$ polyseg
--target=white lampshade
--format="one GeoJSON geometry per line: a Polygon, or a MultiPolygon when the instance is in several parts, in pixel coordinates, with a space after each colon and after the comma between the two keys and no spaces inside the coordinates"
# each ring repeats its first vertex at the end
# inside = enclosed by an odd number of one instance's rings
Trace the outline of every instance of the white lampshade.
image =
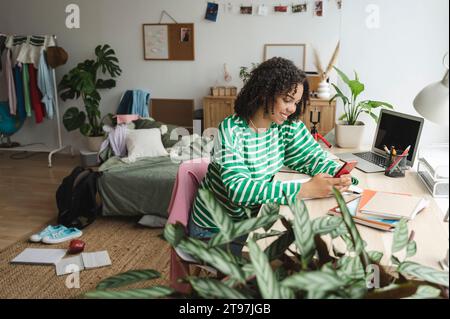
{"type": "Polygon", "coordinates": [[[443,80],[435,83],[431,84],[423,89],[416,97],[413,103],[415,108],[418,113],[422,115],[425,119],[429,120],[437,124],[445,125],[449,125],[449,74],[448,70],[443,80]]]}

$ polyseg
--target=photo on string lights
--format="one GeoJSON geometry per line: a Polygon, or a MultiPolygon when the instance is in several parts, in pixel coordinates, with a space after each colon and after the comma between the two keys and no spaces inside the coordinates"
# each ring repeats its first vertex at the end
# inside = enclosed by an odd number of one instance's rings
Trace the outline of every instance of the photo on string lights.
{"type": "Polygon", "coordinates": [[[217,21],[219,6],[219,4],[217,3],[209,2],[208,1],[205,15],[205,19],[210,21],[215,22],[217,21]]]}

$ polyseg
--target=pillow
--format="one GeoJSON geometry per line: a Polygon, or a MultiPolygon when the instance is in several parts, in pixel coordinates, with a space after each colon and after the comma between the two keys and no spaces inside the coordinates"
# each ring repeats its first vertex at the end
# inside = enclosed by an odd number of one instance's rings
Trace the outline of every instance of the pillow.
{"type": "Polygon", "coordinates": [[[169,148],[174,146],[178,141],[178,140],[179,139],[175,140],[170,139],[172,131],[178,128],[179,126],[168,124],[164,124],[164,123],[153,120],[144,119],[140,119],[133,122],[135,125],[135,129],[143,129],[160,128],[164,126],[168,129],[163,129],[162,136],[162,142],[165,148],[169,148]]]}
{"type": "Polygon", "coordinates": [[[161,139],[161,130],[157,128],[152,129],[127,130],[126,143],[128,154],[130,160],[134,160],[143,157],[152,157],[167,156],[168,154],[163,145],[161,139]]]}

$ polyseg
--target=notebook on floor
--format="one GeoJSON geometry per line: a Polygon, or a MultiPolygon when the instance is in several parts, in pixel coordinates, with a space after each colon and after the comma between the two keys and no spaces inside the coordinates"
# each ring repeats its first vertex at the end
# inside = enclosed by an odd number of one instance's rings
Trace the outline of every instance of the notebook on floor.
{"type": "Polygon", "coordinates": [[[50,265],[57,264],[65,255],[67,251],[66,249],[43,249],[27,248],[21,253],[12,260],[11,263],[26,264],[31,264],[50,265]]]}

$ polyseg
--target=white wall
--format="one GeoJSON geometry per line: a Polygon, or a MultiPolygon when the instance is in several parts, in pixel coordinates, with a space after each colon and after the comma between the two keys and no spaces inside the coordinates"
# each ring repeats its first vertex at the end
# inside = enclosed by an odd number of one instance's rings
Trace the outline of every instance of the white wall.
{"type": "MultiPolygon", "coordinates": [[[[19,34],[57,34],[60,43],[68,52],[71,58],[66,66],[57,69],[58,79],[78,62],[90,57],[96,45],[102,43],[108,43],[116,50],[123,73],[118,80],[117,88],[103,93],[102,108],[103,113],[115,111],[122,92],[131,88],[142,88],[150,90],[153,97],[164,98],[192,98],[196,100],[196,108],[201,107],[201,98],[208,94],[208,88],[213,85],[223,84],[223,64],[227,63],[234,79],[229,85],[242,86],[238,74],[240,66],[263,61],[263,45],[267,43],[305,43],[317,47],[324,60],[329,59],[339,38],[340,22],[340,13],[334,1],[324,1],[328,8],[325,18],[313,17],[311,4],[308,13],[292,14],[276,14],[272,12],[267,17],[238,15],[238,7],[242,4],[263,4],[278,5],[279,1],[262,1],[236,0],[218,1],[222,4],[230,2],[234,4],[234,12],[228,13],[221,9],[217,23],[203,20],[207,1],[203,0],[17,0],[0,0],[0,32],[19,34]],[[179,22],[195,22],[195,44],[196,60],[187,62],[143,61],[142,23],[158,23],[162,9],[166,10],[179,22]],[[65,29],[65,6],[71,3],[79,4],[81,11],[81,29],[65,29]]],[[[14,138],[24,143],[43,141],[49,144],[55,143],[53,128],[55,123],[47,123],[37,128],[31,121],[14,138]]],[[[79,133],[64,133],[64,140],[78,147],[82,144],[79,133]]],[[[309,49],[307,56],[307,70],[314,70],[312,54],[309,49]]],[[[62,103],[62,110],[77,104],[75,102],[62,103]]],[[[166,18],[162,22],[172,22],[166,18]]],[[[292,4],[283,0],[281,3],[292,4]]]]}
{"type": "MultiPolygon", "coordinates": [[[[345,0],[342,15],[342,47],[340,63],[340,67],[348,73],[357,70],[360,76],[360,80],[366,84],[366,91],[361,98],[384,100],[393,103],[397,111],[414,115],[418,115],[414,109],[412,103],[416,94],[429,83],[441,80],[444,75],[445,71],[441,61],[449,46],[449,0],[345,0]],[[366,22],[372,11],[368,5],[374,5],[378,7],[380,21],[379,28],[368,28],[366,22]],[[368,14],[365,9],[370,9],[368,14]]],[[[425,120],[421,144],[427,144],[433,142],[449,142],[449,127],[441,127],[425,120]]],[[[374,122],[368,117],[363,117],[367,126],[365,140],[366,144],[371,144],[376,126],[374,122]]]]}

